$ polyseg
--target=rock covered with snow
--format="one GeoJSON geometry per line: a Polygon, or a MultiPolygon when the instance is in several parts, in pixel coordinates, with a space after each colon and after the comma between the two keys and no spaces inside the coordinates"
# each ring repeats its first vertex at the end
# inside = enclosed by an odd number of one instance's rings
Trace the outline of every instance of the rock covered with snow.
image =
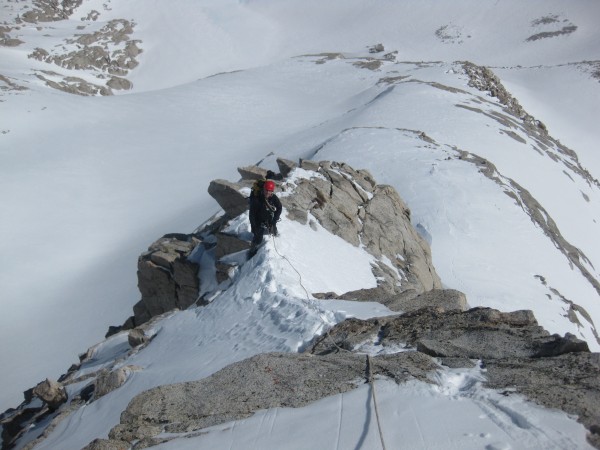
{"type": "Polygon", "coordinates": [[[507,396],[516,391],[525,395],[536,402],[549,408],[556,408],[578,416],[578,420],[589,430],[588,441],[597,448],[600,448],[600,415],[598,406],[600,402],[600,353],[576,352],[559,355],[555,357],[529,358],[504,358],[485,361],[487,384],[490,388],[502,390],[507,396]]]}
{"type": "Polygon", "coordinates": [[[288,184],[283,183],[282,190],[290,190],[293,194],[282,196],[282,203],[286,210],[286,217],[306,224],[315,219],[327,230],[355,246],[362,247],[379,261],[373,270],[380,281],[378,287],[371,290],[345,294],[343,298],[381,297],[410,290],[420,293],[441,288],[441,282],[431,261],[431,253],[428,243],[419,235],[410,221],[410,210],[392,186],[379,185],[367,171],[354,169],[347,164],[325,161],[319,162],[303,160],[300,165],[304,176],[292,176],[288,184]]]}
{"type": "MultiPolygon", "coordinates": [[[[257,410],[279,407],[301,407],[324,397],[350,391],[366,381],[365,375],[369,369],[366,355],[347,353],[325,356],[315,356],[308,354],[266,353],[231,365],[205,379],[155,388],[137,396],[128,406],[121,416],[121,423],[112,429],[109,435],[112,440],[134,442],[142,439],[150,446],[159,443],[163,432],[178,433],[191,432],[221,423],[248,417],[257,410]]],[[[373,374],[386,374],[401,382],[411,379],[427,380],[427,374],[438,366],[432,359],[421,353],[399,353],[392,358],[378,358],[372,370],[373,374]]]]}
{"type": "MultiPolygon", "coordinates": [[[[372,271],[379,281],[378,287],[346,293],[341,297],[352,299],[385,298],[408,291],[414,292],[415,296],[443,286],[433,266],[429,244],[419,235],[410,220],[410,210],[392,186],[379,185],[367,171],[355,169],[344,163],[321,161],[301,160],[299,164],[283,159],[277,159],[281,173],[273,177],[278,180],[280,197],[284,209],[283,220],[294,220],[306,225],[317,222],[325,229],[357,247],[363,248],[378,260],[372,271]]],[[[264,169],[250,166],[238,169],[243,178],[239,181],[215,180],[211,182],[208,191],[224,210],[227,218],[234,218],[248,210],[247,197],[254,180],[267,174],[264,169]]],[[[241,250],[242,245],[237,245],[237,251],[241,250]]]]}
{"type": "Polygon", "coordinates": [[[487,308],[476,308],[466,311],[444,311],[440,308],[430,307],[399,316],[377,318],[368,320],[348,319],[334,327],[303,354],[268,353],[259,355],[231,365],[205,379],[154,388],[135,397],[121,416],[120,424],[112,429],[106,442],[141,442],[150,447],[169,439],[168,433],[197,433],[208,427],[248,417],[259,410],[281,407],[301,407],[325,397],[349,391],[377,376],[390,378],[400,384],[413,380],[432,382],[442,367],[480,367],[487,373],[490,387],[504,389],[505,396],[517,391],[547,406],[579,415],[582,422],[593,432],[600,423],[594,406],[600,398],[599,355],[589,353],[586,343],[569,336],[552,336],[540,327],[529,310],[505,313],[487,308]],[[374,351],[378,354],[372,357],[366,357],[374,351]]]}
{"type": "MultiPolygon", "coordinates": [[[[346,164],[303,160],[298,164],[285,160],[277,160],[283,173],[271,175],[278,181],[281,200],[285,210],[282,220],[293,220],[309,226],[316,220],[322,227],[353,245],[362,248],[375,257],[377,262],[372,269],[378,280],[378,287],[343,293],[342,298],[369,300],[376,298],[383,303],[406,310],[415,308],[411,305],[419,295],[441,288],[441,282],[432,264],[430,246],[417,232],[410,221],[410,211],[393,187],[378,185],[367,171],[354,169],[346,164]]],[[[210,221],[191,234],[173,233],[158,239],[138,259],[138,286],[142,297],[134,307],[134,315],[121,327],[113,327],[108,334],[136,327],[165,312],[175,309],[184,309],[197,302],[201,304],[211,294],[208,286],[200,286],[200,270],[214,272],[217,287],[231,278],[236,265],[226,261],[226,257],[248,249],[251,235],[233,233],[226,230],[229,220],[240,216],[248,210],[248,197],[253,181],[268,175],[266,170],[256,166],[249,166],[238,169],[243,178],[239,181],[215,180],[211,182],[208,191],[224,210],[224,216],[210,221]],[[191,258],[194,251],[200,255],[207,253],[211,257],[203,261],[191,258]]]]}
{"type": "MultiPolygon", "coordinates": [[[[297,164],[281,160],[279,165],[288,176],[278,175],[278,192],[284,206],[283,220],[334,236],[339,242],[368,252],[377,286],[343,293],[313,293],[325,305],[329,298],[376,301],[405,314],[362,320],[350,317],[319,336],[316,331],[301,345],[302,353],[259,353],[199,379],[158,386],[141,393],[136,392],[106,439],[88,439],[86,449],[152,447],[184,433],[201,433],[207,427],[252,416],[257,410],[282,407],[302,407],[325,397],[348,392],[377,377],[389,378],[400,384],[416,380],[430,384],[444,368],[477,368],[490,373],[489,386],[520,392],[545,405],[579,415],[583,424],[593,433],[600,423],[594,408],[600,394],[598,357],[590,353],[587,344],[571,335],[551,335],[538,325],[531,311],[502,312],[487,308],[468,309],[467,299],[461,292],[443,288],[432,264],[428,243],[420,236],[410,222],[410,211],[393,187],[378,185],[369,172],[333,162],[301,161],[297,164]],[[564,379],[570,380],[571,390],[562,390],[564,379]]],[[[250,235],[246,222],[247,197],[252,182],[267,172],[253,166],[240,169],[241,182],[217,181],[208,189],[225,209],[191,234],[169,234],[153,243],[138,260],[138,279],[142,298],[134,308],[134,316],[113,332],[134,328],[114,338],[123,342],[121,349],[94,368],[102,346],[90,349],[57,385],[65,393],[65,386],[73,386],[69,409],[38,395],[49,407],[41,409],[25,404],[2,422],[15,433],[6,435],[5,442],[12,443],[27,431],[28,424],[47,419],[56,407],[61,411],[33,445],[41,442],[74,410],[120,391],[129,381],[131,373],[145,368],[123,362],[150,346],[163,318],[173,310],[207,306],[222,292],[253,290],[255,285],[238,286],[236,278],[245,262],[250,235]]],[[[255,305],[257,294],[244,300],[255,305]]],[[[292,293],[279,294],[278,302],[292,293]]]]}

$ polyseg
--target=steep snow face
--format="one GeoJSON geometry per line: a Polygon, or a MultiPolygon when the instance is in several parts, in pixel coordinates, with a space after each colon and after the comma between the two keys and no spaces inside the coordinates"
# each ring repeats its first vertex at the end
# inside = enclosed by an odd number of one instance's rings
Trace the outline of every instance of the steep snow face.
{"type": "MultiPolygon", "coordinates": [[[[119,421],[122,412],[137,394],[157,386],[205,378],[230,364],[263,352],[297,352],[330,326],[349,317],[364,319],[395,314],[376,302],[314,301],[306,289],[321,290],[325,287],[352,286],[354,282],[369,286],[374,281],[370,271],[371,256],[321,228],[283,220],[280,237],[268,239],[253,258],[246,262],[246,252],[229,255],[229,261],[239,263],[230,288],[216,295],[208,305],[167,314],[146,328],[149,344],[134,350],[127,343],[127,332],[118,333],[91,349],[88,360],[72,376],[82,381],[67,387],[71,396],[83,388],[100,369],[127,368],[128,377],[124,385],[101,398],[80,407],[47,433],[47,437],[36,444],[35,449],[82,448],[95,439],[104,438],[119,421]]],[[[156,448],[228,448],[252,445],[261,449],[328,448],[380,448],[382,441],[389,446],[401,442],[415,448],[447,449],[449,443],[457,448],[478,449],[483,445],[491,448],[572,449],[592,449],[585,440],[585,428],[565,413],[544,409],[515,394],[501,393],[481,387],[486,375],[481,363],[473,361],[472,369],[451,369],[440,366],[439,371],[431,373],[431,383],[415,380],[399,385],[390,380],[376,379],[372,386],[356,379],[357,389],[321,400],[301,409],[273,408],[261,411],[246,419],[214,426],[197,433],[163,433],[160,437],[172,440],[156,448]]],[[[36,439],[48,424],[43,421],[28,429],[17,446],[21,448],[36,439]]],[[[249,231],[244,214],[229,224],[228,232],[244,236],[249,231]]],[[[360,350],[374,354],[380,351],[376,342],[378,336],[366,336],[360,350]]],[[[396,350],[413,351],[410,347],[396,350]]]]}
{"type": "MultiPolygon", "coordinates": [[[[349,317],[366,318],[396,314],[378,303],[341,301],[316,302],[305,289],[321,289],[332,286],[375,285],[370,269],[371,256],[321,228],[316,229],[293,222],[282,222],[281,233],[291,237],[285,240],[279,238],[267,241],[255,257],[240,267],[230,288],[219,295],[208,305],[175,313],[155,323],[146,333],[152,337],[151,345],[128,356],[127,331],[116,335],[91,350],[91,359],[72,376],[76,378],[107,368],[129,367],[132,373],[124,386],[75,412],[35,448],[82,448],[94,439],[105,436],[119,421],[120,414],[134,396],[155,386],[204,378],[232,363],[263,352],[297,352],[332,325],[349,317]],[[317,245],[309,250],[310,241],[317,245]]],[[[35,438],[46,424],[28,431],[21,443],[35,438]]],[[[240,262],[245,261],[246,252],[230,256],[240,262]]],[[[243,232],[248,226],[246,221],[241,227],[233,223],[232,228],[243,232]]],[[[82,388],[79,383],[71,389],[82,388]]]]}
{"type": "MultiPolygon", "coordinates": [[[[21,401],[21,392],[47,376],[55,378],[76,359],[76,355],[100,339],[110,324],[122,323],[136,301],[135,260],[148,244],[166,232],[192,230],[218,209],[205,190],[210,179],[235,177],[235,167],[261,161],[270,151],[292,159],[311,156],[328,141],[319,158],[349,155],[356,167],[367,167],[397,188],[413,210],[413,217],[432,238],[434,262],[445,284],[468,292],[470,304],[502,305],[503,309],[537,306],[536,314],[549,330],[575,332],[597,349],[593,327],[599,323],[597,295],[579,269],[569,264],[497,188],[456,157],[453,146],[492,161],[501,176],[525,187],[551,217],[566,240],[584,252],[581,264],[598,279],[598,190],[570,170],[568,162],[533,150],[536,144],[520,129],[477,111],[501,112],[494,99],[467,87],[467,78],[452,64],[406,64],[399,61],[450,61],[467,59],[492,66],[529,112],[547,125],[551,135],[576,151],[582,164],[598,179],[596,143],[600,136],[595,123],[600,97],[593,61],[600,60],[596,19],[600,14],[598,1],[481,2],[468,0],[441,5],[437,2],[293,1],[181,1],[174,5],[158,2],[84,0],[68,21],[16,24],[13,19],[32,5],[29,1],[0,4],[0,18],[11,29],[0,33],[23,44],[0,47],[0,201],[3,205],[0,223],[0,278],[3,312],[0,318],[0,360],[6,362],[0,372],[0,411],[21,401]],[[36,75],[57,81],[73,75],[93,83],[106,74],[95,69],[75,70],[27,57],[39,47],[62,55],[78,48],[73,36],[98,31],[112,20],[125,18],[134,24],[130,38],[140,40],[139,65],[127,72],[133,88],[112,97],[81,97],[54,90],[36,75]],[[434,143],[411,139],[395,146],[395,128],[425,131],[434,143]],[[390,58],[370,65],[368,47],[382,41],[390,58]],[[455,93],[434,87],[431,81],[466,91],[455,93]]],[[[121,49],[122,43],[105,43],[111,51],[121,49]]]]}
{"type": "Polygon", "coordinates": [[[592,349],[600,348],[597,338],[598,292],[544,233],[543,229],[533,223],[525,210],[509,194],[515,193],[506,185],[500,185],[482,175],[474,165],[461,159],[453,149],[420,142],[411,134],[395,130],[355,131],[345,133],[340,139],[332,141],[318,153],[323,158],[338,159],[343,156],[351,165],[364,160],[364,152],[360,149],[372,146],[370,154],[386,154],[386,166],[366,162],[366,166],[376,178],[398,187],[412,210],[412,220],[426,230],[432,237],[432,252],[434,265],[445,285],[465,292],[470,305],[487,306],[506,311],[525,309],[532,309],[540,324],[553,333],[570,332],[587,341],[592,349]],[[573,306],[573,302],[582,307],[587,313],[573,306]]]}

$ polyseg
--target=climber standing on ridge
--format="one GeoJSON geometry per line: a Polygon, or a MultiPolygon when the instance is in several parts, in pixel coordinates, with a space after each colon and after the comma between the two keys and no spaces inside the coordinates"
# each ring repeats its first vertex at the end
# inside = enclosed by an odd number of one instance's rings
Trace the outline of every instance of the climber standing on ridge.
{"type": "Polygon", "coordinates": [[[257,193],[253,193],[250,198],[250,207],[249,216],[253,237],[251,249],[251,253],[255,253],[255,249],[262,242],[265,233],[277,236],[278,234],[276,226],[282,211],[282,206],[280,200],[274,193],[275,189],[275,185],[274,181],[268,179],[263,183],[262,190],[257,193]]]}

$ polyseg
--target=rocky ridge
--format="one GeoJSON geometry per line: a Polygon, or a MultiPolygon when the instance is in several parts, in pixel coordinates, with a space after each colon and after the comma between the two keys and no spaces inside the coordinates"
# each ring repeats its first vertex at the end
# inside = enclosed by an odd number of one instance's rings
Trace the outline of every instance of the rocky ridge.
{"type": "MultiPolygon", "coordinates": [[[[261,409],[283,406],[301,407],[324,397],[348,391],[376,375],[401,383],[414,379],[435,384],[436,374],[450,367],[480,368],[490,388],[499,389],[509,395],[520,393],[544,405],[575,414],[590,431],[589,440],[600,449],[600,416],[595,406],[600,398],[600,357],[590,353],[586,343],[571,336],[550,335],[538,325],[530,310],[505,313],[487,308],[468,309],[467,298],[458,291],[443,288],[433,266],[429,246],[410,223],[410,211],[392,187],[379,185],[367,171],[356,170],[343,163],[306,161],[295,162],[278,159],[279,173],[275,175],[284,209],[283,220],[294,220],[307,226],[318,224],[355,246],[360,245],[379,261],[372,269],[379,282],[376,288],[344,293],[312,293],[315,297],[378,301],[405,314],[367,320],[347,319],[319,337],[301,354],[268,353],[235,363],[204,379],[154,388],[136,396],[122,413],[120,423],[111,430],[108,439],[96,439],[86,449],[138,449],[151,447],[183,433],[197,433],[209,426],[249,416],[261,409]],[[377,355],[369,359],[364,354],[376,347],[377,355]]],[[[120,327],[111,327],[108,334],[127,333],[129,349],[100,370],[78,377],[77,370],[94,356],[92,347],[58,381],[46,380],[25,393],[25,401],[16,409],[2,414],[2,449],[13,448],[31,425],[44,420],[49,424],[38,438],[23,447],[31,448],[48,436],[59,423],[75,411],[121,387],[139,367],[123,364],[129,356],[152,344],[151,326],[177,310],[209,303],[216,292],[224,291],[235,283],[239,267],[226,257],[249,248],[249,232],[231,233],[228,224],[246,211],[249,192],[254,180],[266,176],[266,169],[255,166],[240,168],[240,181],[214,180],[208,190],[224,210],[191,234],[168,234],[156,241],[138,258],[138,284],[142,295],[131,317],[120,327]]]]}
{"type": "Polygon", "coordinates": [[[600,421],[596,405],[600,397],[600,356],[589,352],[585,343],[570,336],[550,335],[538,326],[530,310],[504,313],[487,308],[476,308],[465,311],[430,306],[399,316],[367,320],[349,319],[334,327],[303,354],[272,353],[259,355],[227,367],[205,379],[155,388],[137,396],[121,415],[121,423],[112,429],[107,440],[99,440],[87,447],[137,442],[133,448],[146,448],[168,440],[158,434],[167,433],[193,435],[210,426],[247,417],[260,410],[278,407],[301,407],[326,396],[347,392],[377,375],[402,384],[413,379],[435,384],[435,374],[450,368],[468,368],[479,367],[487,380],[485,384],[508,395],[522,394],[543,405],[577,415],[590,432],[589,441],[599,448],[598,425],[600,421]],[[370,345],[378,348],[379,355],[367,359],[365,353],[370,345]],[[386,354],[386,349],[403,347],[405,351],[386,354]]]}

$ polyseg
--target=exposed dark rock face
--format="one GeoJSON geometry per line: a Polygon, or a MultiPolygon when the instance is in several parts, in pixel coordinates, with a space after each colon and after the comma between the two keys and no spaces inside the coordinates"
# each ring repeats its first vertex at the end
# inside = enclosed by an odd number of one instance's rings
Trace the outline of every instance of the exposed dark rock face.
{"type": "Polygon", "coordinates": [[[141,299],[134,307],[134,322],[136,326],[146,322],[152,317],[174,309],[185,309],[194,303],[198,298],[199,286],[198,265],[187,258],[201,241],[190,235],[180,235],[168,235],[160,239],[151,245],[148,251],[141,255],[138,260],[138,286],[142,295],[141,299]]]}

